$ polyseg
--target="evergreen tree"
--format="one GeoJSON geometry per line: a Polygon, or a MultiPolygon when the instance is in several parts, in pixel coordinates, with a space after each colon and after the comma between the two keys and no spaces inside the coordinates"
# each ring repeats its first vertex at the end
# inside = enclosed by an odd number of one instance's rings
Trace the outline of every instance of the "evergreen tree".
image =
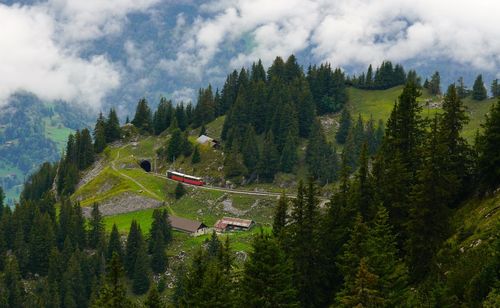
{"type": "Polygon", "coordinates": [[[458,85],[456,86],[457,92],[458,97],[462,99],[466,97],[468,95],[468,91],[469,92],[464,83],[463,77],[459,77],[458,81],[458,85]]]}
{"type": "Polygon", "coordinates": [[[161,210],[157,209],[153,211],[153,221],[151,225],[150,236],[149,249],[148,247],[150,253],[153,253],[153,246],[155,241],[157,241],[156,236],[161,232],[163,242],[166,246],[170,243],[172,239],[172,228],[170,223],[168,211],[165,209],[161,210]],[[159,233],[156,232],[159,231],[159,233]]]}
{"type": "Polygon", "coordinates": [[[478,150],[478,163],[477,161],[478,168],[480,189],[484,192],[494,191],[498,186],[500,182],[500,149],[498,145],[500,144],[500,99],[495,103],[493,104],[488,115],[487,114],[485,122],[482,126],[483,132],[475,143],[478,150]]]}
{"type": "Polygon", "coordinates": [[[469,181],[471,172],[471,157],[470,150],[465,139],[461,136],[463,128],[468,122],[468,117],[454,85],[450,85],[445,96],[443,106],[444,113],[442,115],[439,125],[440,142],[446,146],[446,156],[443,160],[443,168],[455,178],[458,182],[456,187],[449,187],[453,190],[449,191],[454,197],[453,201],[457,201],[459,194],[463,196],[468,190],[470,185],[469,181]]]}
{"type": "Polygon", "coordinates": [[[156,286],[154,284],[150,289],[147,296],[146,300],[144,303],[146,308],[160,308],[165,307],[165,303],[163,302],[156,286]]]}
{"type": "Polygon", "coordinates": [[[113,256],[113,254],[115,254],[120,258],[120,264],[122,259],[123,261],[123,255],[124,257],[122,245],[119,233],[116,225],[114,224],[111,231],[109,240],[108,244],[107,255],[107,259],[110,260],[113,256]]]}
{"type": "Polygon", "coordinates": [[[147,102],[145,98],[142,98],[138,103],[135,114],[134,118],[131,122],[134,126],[138,128],[142,133],[152,133],[153,131],[152,114],[147,102]]]}
{"type": "Polygon", "coordinates": [[[132,278],[134,275],[134,270],[137,258],[139,251],[145,249],[144,241],[141,229],[136,220],[132,220],[130,227],[126,244],[125,253],[124,263],[126,272],[129,278],[132,278]]]}
{"type": "Polygon", "coordinates": [[[268,132],[265,137],[261,155],[259,156],[261,157],[259,169],[259,175],[262,180],[271,182],[274,180],[274,176],[278,169],[279,163],[279,155],[276,148],[273,140],[274,138],[272,132],[268,132]]]}
{"type": "Polygon", "coordinates": [[[354,282],[351,287],[343,292],[337,299],[343,307],[380,307],[385,305],[386,301],[381,295],[379,288],[380,288],[378,276],[370,272],[367,266],[365,259],[364,258],[360,261],[354,282]]]}
{"type": "Polygon", "coordinates": [[[224,172],[225,176],[229,178],[241,176],[246,174],[247,170],[244,164],[243,158],[236,148],[237,147],[232,147],[226,157],[224,161],[224,172]]]}
{"type": "Polygon", "coordinates": [[[298,118],[298,132],[300,137],[305,138],[309,137],[310,130],[315,118],[316,114],[315,106],[313,97],[310,89],[309,84],[303,76],[301,71],[300,77],[295,80],[290,87],[291,97],[294,102],[295,108],[297,112],[298,118]]]}
{"type": "Polygon", "coordinates": [[[198,95],[198,101],[195,109],[193,126],[198,127],[204,124],[211,122],[215,118],[216,114],[216,108],[215,104],[212,89],[210,84],[207,89],[200,89],[198,95]]]}
{"type": "Polygon", "coordinates": [[[123,268],[118,254],[114,253],[109,264],[107,273],[106,281],[103,287],[99,291],[99,293],[92,304],[92,307],[97,308],[127,308],[132,306],[132,302],[127,296],[127,290],[125,286],[123,268]]]}
{"type": "Polygon", "coordinates": [[[306,189],[301,181],[298,187],[297,196],[293,203],[291,217],[290,242],[290,252],[294,265],[296,274],[294,283],[298,291],[298,297],[303,307],[313,307],[319,304],[321,300],[318,295],[319,291],[318,287],[319,281],[317,263],[318,253],[316,222],[318,218],[318,202],[316,198],[316,188],[314,182],[310,180],[306,189]]]}
{"type": "Polygon", "coordinates": [[[168,262],[166,253],[165,252],[165,247],[166,247],[164,238],[163,234],[160,229],[156,229],[153,234],[151,234],[150,244],[152,252],[151,263],[151,267],[154,273],[162,273],[165,271],[168,262]]]}
{"type": "Polygon", "coordinates": [[[280,167],[281,171],[288,173],[292,172],[294,167],[297,162],[298,158],[297,151],[297,144],[296,137],[291,133],[289,133],[282,151],[280,161],[280,167]]]}
{"type": "Polygon", "coordinates": [[[366,257],[367,254],[365,242],[368,231],[366,224],[363,221],[362,217],[359,213],[356,217],[352,230],[350,238],[343,248],[343,253],[339,256],[337,265],[344,277],[344,285],[341,294],[348,292],[354,288],[356,279],[357,269],[362,258],[366,257]]]}
{"type": "Polygon", "coordinates": [[[172,133],[172,135],[169,141],[166,149],[165,156],[166,160],[170,162],[173,162],[182,155],[183,149],[183,138],[182,133],[180,129],[175,129],[172,133]]]}
{"type": "Polygon", "coordinates": [[[487,98],[487,91],[484,85],[483,79],[481,74],[477,76],[477,78],[475,80],[472,91],[472,98],[479,101],[483,100],[487,98]]]}
{"type": "Polygon", "coordinates": [[[53,228],[52,221],[47,214],[41,214],[37,211],[35,211],[35,215],[29,241],[29,251],[30,263],[29,267],[31,272],[43,275],[47,274],[47,268],[48,270],[50,252],[55,243],[55,238],[53,228]]]}
{"type": "Polygon", "coordinates": [[[383,207],[379,207],[376,215],[373,221],[373,226],[369,229],[365,244],[368,257],[367,256],[366,262],[371,272],[379,277],[380,293],[387,301],[387,306],[396,306],[401,303],[405,302],[407,296],[408,274],[408,270],[403,261],[398,258],[400,254],[397,245],[396,237],[392,228],[388,221],[389,217],[388,211],[383,207]]]}
{"type": "Polygon", "coordinates": [[[179,183],[177,183],[174,193],[176,199],[180,199],[181,198],[186,194],[186,190],[184,186],[180,181],[179,183]]]}
{"type": "Polygon", "coordinates": [[[242,295],[246,300],[247,307],[293,307],[298,305],[296,298],[296,291],[293,284],[292,275],[292,266],[281,249],[276,240],[261,231],[254,239],[252,244],[253,250],[249,256],[249,260],[245,262],[242,283],[242,295]]]}
{"type": "Polygon", "coordinates": [[[495,98],[500,97],[500,86],[498,81],[499,81],[498,79],[494,79],[492,82],[491,87],[491,92],[493,97],[495,98]]]}
{"type": "Polygon", "coordinates": [[[89,130],[85,128],[81,132],[81,136],[79,146],[78,144],[79,150],[78,148],[79,154],[79,170],[83,170],[90,166],[94,161],[94,146],[92,143],[92,139],[89,130]]]}
{"type": "Polygon", "coordinates": [[[150,264],[148,255],[146,254],[146,250],[144,248],[137,250],[137,256],[135,262],[132,279],[132,288],[134,293],[139,295],[144,294],[149,290],[150,284],[150,264]]]}
{"type": "Polygon", "coordinates": [[[114,108],[111,108],[109,112],[107,120],[105,124],[105,128],[106,142],[109,143],[120,139],[121,137],[121,130],[119,120],[116,112],[114,108]]]}
{"type": "Polygon", "coordinates": [[[100,113],[95,125],[93,133],[94,141],[94,149],[96,153],[101,153],[104,149],[106,146],[106,122],[102,114],[103,113],[100,113]]]}
{"type": "Polygon", "coordinates": [[[323,183],[331,182],[336,178],[337,168],[337,157],[331,146],[327,141],[321,123],[317,119],[312,126],[308,144],[306,148],[306,155],[305,159],[308,165],[310,174],[317,180],[323,183]]]}
{"type": "Polygon", "coordinates": [[[365,221],[369,221],[373,217],[375,213],[373,208],[375,201],[375,190],[370,172],[369,173],[368,160],[368,152],[367,145],[365,142],[362,147],[359,164],[360,164],[359,170],[357,174],[353,189],[354,189],[352,196],[353,201],[352,202],[356,209],[360,212],[363,217],[365,221]]]}
{"type": "Polygon", "coordinates": [[[8,291],[8,297],[7,299],[8,303],[8,307],[23,307],[23,300],[25,292],[22,283],[19,268],[17,261],[15,257],[12,257],[7,260],[3,279],[5,286],[8,291]]]}
{"type": "Polygon", "coordinates": [[[339,128],[335,136],[336,140],[339,144],[343,144],[346,142],[349,130],[350,130],[352,120],[349,112],[347,108],[344,108],[342,111],[340,121],[339,128]]]}
{"type": "Polygon", "coordinates": [[[437,95],[441,94],[440,83],[440,77],[439,72],[436,71],[431,77],[428,88],[431,94],[433,95],[437,95]]]}
{"type": "Polygon", "coordinates": [[[173,113],[173,109],[171,101],[165,100],[167,99],[161,96],[160,101],[157,109],[154,114],[153,119],[154,133],[157,135],[161,134],[164,131],[170,126],[173,113]]]}
{"type": "Polygon", "coordinates": [[[89,234],[89,240],[88,242],[90,247],[96,249],[96,248],[104,246],[105,242],[105,232],[103,218],[99,210],[99,203],[94,203],[92,207],[91,216],[89,223],[90,227],[89,234]]]}
{"type": "Polygon", "coordinates": [[[259,161],[259,150],[255,132],[253,126],[248,125],[246,130],[245,137],[242,144],[241,152],[243,156],[243,161],[245,165],[248,170],[255,170],[257,165],[259,161]]]}
{"type": "Polygon", "coordinates": [[[197,145],[194,149],[193,156],[192,154],[191,162],[192,164],[196,164],[200,162],[201,160],[199,148],[197,145]]]}
{"type": "Polygon", "coordinates": [[[287,198],[285,193],[283,192],[280,197],[275,211],[273,223],[273,234],[276,238],[280,238],[282,235],[286,226],[287,220],[288,202],[288,198],[287,198]]]}
{"type": "Polygon", "coordinates": [[[455,187],[457,180],[455,176],[445,171],[443,160],[447,159],[447,150],[445,145],[440,143],[437,128],[437,119],[435,119],[429,139],[424,149],[424,155],[425,159],[421,167],[417,173],[416,184],[412,186],[411,199],[411,206],[409,212],[407,250],[409,254],[410,266],[411,272],[415,280],[420,280],[429,272],[432,259],[436,250],[446,236],[448,227],[448,214],[447,207],[453,199],[452,192],[452,187],[455,187]]]}

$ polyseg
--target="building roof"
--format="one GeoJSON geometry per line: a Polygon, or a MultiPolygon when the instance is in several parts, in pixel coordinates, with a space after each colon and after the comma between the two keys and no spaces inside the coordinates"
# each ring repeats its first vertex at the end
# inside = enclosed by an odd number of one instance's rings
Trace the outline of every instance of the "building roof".
{"type": "Polygon", "coordinates": [[[202,136],[199,136],[196,140],[198,143],[203,144],[207,143],[208,142],[212,142],[213,140],[214,139],[205,135],[200,135],[202,136]]]}
{"type": "Polygon", "coordinates": [[[224,229],[229,225],[246,228],[250,228],[254,222],[251,220],[237,218],[231,217],[223,217],[222,219],[218,220],[214,226],[215,228],[220,229],[224,229]]]}
{"type": "Polygon", "coordinates": [[[199,229],[206,228],[206,225],[201,222],[196,221],[174,216],[169,216],[169,220],[173,229],[180,231],[191,233],[193,233],[199,230],[199,229]]]}

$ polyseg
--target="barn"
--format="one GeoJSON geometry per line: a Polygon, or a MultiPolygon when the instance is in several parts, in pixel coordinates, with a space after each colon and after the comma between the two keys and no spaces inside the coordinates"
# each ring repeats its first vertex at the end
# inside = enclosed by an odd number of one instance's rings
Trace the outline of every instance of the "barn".
{"type": "Polygon", "coordinates": [[[254,226],[255,222],[252,220],[230,217],[223,217],[223,218],[217,221],[214,226],[215,231],[220,232],[234,231],[243,230],[248,230],[254,226]]]}
{"type": "Polygon", "coordinates": [[[210,137],[205,135],[200,135],[196,140],[197,143],[202,145],[207,144],[211,147],[216,148],[218,148],[220,145],[219,141],[214,139],[210,137]]]}
{"type": "Polygon", "coordinates": [[[184,218],[172,216],[169,216],[169,220],[172,227],[172,229],[182,232],[189,233],[193,235],[204,234],[207,229],[207,227],[204,223],[184,218]]]}

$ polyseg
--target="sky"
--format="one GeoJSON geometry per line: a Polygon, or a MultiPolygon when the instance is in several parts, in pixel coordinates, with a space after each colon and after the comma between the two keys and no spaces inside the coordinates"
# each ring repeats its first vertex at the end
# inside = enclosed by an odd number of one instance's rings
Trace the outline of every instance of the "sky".
{"type": "Polygon", "coordinates": [[[300,55],[301,63],[318,63],[326,61],[346,69],[364,68],[371,63],[376,65],[387,59],[416,66],[424,66],[430,63],[445,63],[459,67],[463,70],[479,71],[494,77],[500,77],[500,0],[418,0],[246,0],[182,1],[160,0],[45,0],[0,5],[0,105],[4,104],[12,94],[21,91],[31,92],[43,100],[62,100],[96,109],[108,104],[125,104],[152,93],[163,92],[175,100],[190,100],[195,96],[197,87],[209,83],[220,84],[227,73],[260,59],[268,66],[276,56],[286,57],[292,53],[300,55]]]}

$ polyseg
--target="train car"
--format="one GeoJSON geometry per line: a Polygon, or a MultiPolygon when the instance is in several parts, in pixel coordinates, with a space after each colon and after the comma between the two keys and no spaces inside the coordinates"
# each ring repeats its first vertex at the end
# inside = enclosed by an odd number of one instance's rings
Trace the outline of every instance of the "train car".
{"type": "Polygon", "coordinates": [[[203,182],[202,178],[188,175],[178,172],[172,170],[168,170],[170,171],[167,171],[167,177],[170,179],[192,185],[201,186],[205,185],[204,180],[203,182]]]}

